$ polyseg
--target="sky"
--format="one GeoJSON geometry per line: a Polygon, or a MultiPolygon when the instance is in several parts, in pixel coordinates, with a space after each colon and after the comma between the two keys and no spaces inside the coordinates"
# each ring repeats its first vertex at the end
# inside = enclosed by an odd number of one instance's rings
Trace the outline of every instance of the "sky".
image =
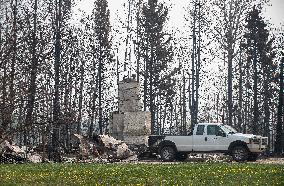
{"type": "Polygon", "coordinates": [[[273,24],[277,26],[280,26],[282,24],[283,27],[284,23],[284,0],[271,0],[270,4],[272,5],[268,7],[263,8],[265,9],[265,13],[264,14],[267,20],[268,20],[273,24]]]}
{"type": "MultiPolygon", "coordinates": [[[[169,18],[167,26],[169,29],[174,31],[176,29],[184,30],[186,32],[187,28],[184,17],[189,14],[185,9],[191,1],[189,0],[159,0],[159,2],[165,2],[166,6],[170,7],[169,14],[169,18]]],[[[266,21],[271,23],[273,28],[277,28],[282,27],[282,29],[278,29],[281,33],[284,29],[284,0],[271,0],[268,6],[263,7],[263,16],[266,21]]],[[[111,25],[113,25],[113,28],[118,28],[119,23],[118,22],[119,19],[125,19],[126,17],[128,0],[108,0],[108,4],[110,11],[110,17],[111,25]],[[126,6],[125,8],[123,5],[124,3],[126,6]]],[[[86,14],[90,14],[94,6],[95,0],[77,0],[81,2],[77,4],[77,9],[83,10],[86,14]]],[[[121,38],[115,38],[119,41],[117,43],[121,44],[121,38]]],[[[81,18],[80,14],[74,17],[79,19],[81,18]]],[[[124,49],[119,52],[119,53],[124,52],[124,49]]],[[[120,57],[125,55],[123,53],[120,57]]],[[[133,0],[137,2],[139,0],[133,0]]],[[[122,60],[124,59],[119,59],[122,60]]]]}
{"type": "MultiPolygon", "coordinates": [[[[264,8],[264,15],[265,19],[277,27],[282,26],[284,25],[284,0],[270,0],[270,5],[265,7],[264,8]]],[[[179,27],[183,25],[183,23],[185,12],[184,7],[186,7],[189,2],[188,0],[164,0],[167,4],[171,4],[172,6],[169,13],[169,25],[172,27],[179,27]]],[[[126,1],[128,0],[108,0],[110,12],[111,12],[111,20],[115,22],[116,16],[116,12],[120,12],[124,11],[123,4],[128,2],[126,1]]],[[[88,13],[92,11],[94,0],[81,0],[77,7],[84,11],[88,13]]]]}

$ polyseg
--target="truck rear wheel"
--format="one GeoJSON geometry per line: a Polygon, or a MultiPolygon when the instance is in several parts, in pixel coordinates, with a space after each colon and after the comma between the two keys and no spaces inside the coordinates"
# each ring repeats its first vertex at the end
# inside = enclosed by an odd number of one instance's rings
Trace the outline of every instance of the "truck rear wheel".
{"type": "Polygon", "coordinates": [[[248,153],[249,155],[247,148],[246,148],[243,146],[237,146],[232,149],[232,153],[231,153],[234,160],[238,162],[240,162],[244,161],[248,159],[248,153]]]}
{"type": "Polygon", "coordinates": [[[173,161],[175,157],[175,153],[176,155],[174,147],[170,146],[165,146],[163,147],[162,147],[160,151],[161,159],[164,161],[173,161]]]}

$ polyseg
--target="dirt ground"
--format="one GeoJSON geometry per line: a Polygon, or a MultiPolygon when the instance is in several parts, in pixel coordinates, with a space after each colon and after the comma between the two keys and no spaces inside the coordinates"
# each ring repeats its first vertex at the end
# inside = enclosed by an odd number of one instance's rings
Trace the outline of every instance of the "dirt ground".
{"type": "MultiPolygon", "coordinates": [[[[234,161],[222,161],[218,160],[218,161],[195,158],[190,158],[182,162],[178,161],[170,162],[164,162],[158,159],[138,160],[140,161],[126,161],[116,162],[119,163],[125,163],[142,164],[174,164],[189,163],[206,162],[210,161],[211,162],[221,162],[234,163],[238,163],[234,161]]],[[[271,158],[260,158],[256,161],[254,162],[250,162],[248,163],[263,164],[275,164],[284,165],[284,158],[275,158],[269,157],[271,158]]]]}
{"type": "Polygon", "coordinates": [[[284,165],[284,158],[261,158],[259,159],[255,162],[253,163],[264,164],[280,164],[284,165]]]}

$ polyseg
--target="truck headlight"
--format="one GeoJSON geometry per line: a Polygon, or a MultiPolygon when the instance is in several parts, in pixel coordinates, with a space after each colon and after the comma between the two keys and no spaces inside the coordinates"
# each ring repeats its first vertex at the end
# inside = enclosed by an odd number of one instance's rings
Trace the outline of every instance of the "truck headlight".
{"type": "Polygon", "coordinates": [[[250,141],[249,139],[250,144],[259,144],[260,143],[260,139],[258,138],[250,138],[250,141]]]}

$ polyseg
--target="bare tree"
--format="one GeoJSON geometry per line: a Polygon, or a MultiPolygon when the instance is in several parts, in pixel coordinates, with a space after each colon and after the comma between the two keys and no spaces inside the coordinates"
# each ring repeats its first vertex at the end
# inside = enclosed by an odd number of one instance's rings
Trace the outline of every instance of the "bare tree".
{"type": "MultiPolygon", "coordinates": [[[[30,80],[28,92],[28,96],[27,111],[25,119],[25,133],[27,133],[26,132],[33,122],[33,117],[32,117],[34,109],[35,98],[36,94],[36,81],[37,77],[38,61],[37,45],[38,41],[37,36],[37,16],[38,2],[39,1],[35,0],[33,10],[34,10],[33,17],[33,24],[32,43],[32,47],[31,45],[32,51],[31,50],[32,57],[32,61],[30,75],[30,80]]],[[[24,145],[27,145],[27,135],[25,134],[24,137],[24,145]]]]}
{"type": "Polygon", "coordinates": [[[228,66],[227,76],[228,76],[227,88],[227,92],[228,98],[227,96],[228,119],[227,121],[229,125],[232,125],[233,113],[233,62],[235,57],[237,53],[237,45],[240,38],[243,32],[245,15],[249,8],[251,3],[250,1],[234,0],[221,0],[213,2],[214,8],[212,11],[212,18],[217,19],[214,26],[214,35],[217,41],[221,46],[226,53],[226,57],[228,66]]]}

